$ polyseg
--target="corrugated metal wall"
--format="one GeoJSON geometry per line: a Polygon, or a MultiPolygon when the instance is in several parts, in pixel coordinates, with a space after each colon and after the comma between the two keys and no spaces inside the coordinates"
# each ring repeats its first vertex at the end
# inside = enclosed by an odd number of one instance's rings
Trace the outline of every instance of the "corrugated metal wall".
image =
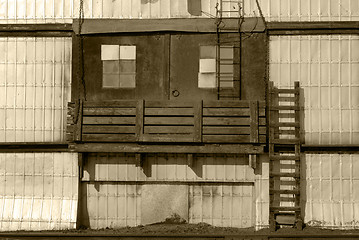
{"type": "Polygon", "coordinates": [[[29,37],[24,38],[2,37],[0,40],[0,112],[0,142],[59,142],[65,140],[65,133],[67,112],[67,104],[70,100],[71,88],[71,38],[51,38],[29,37]]]}
{"type": "Polygon", "coordinates": [[[215,157],[211,155],[201,155],[197,157],[193,166],[189,168],[185,154],[165,154],[157,155],[153,154],[147,155],[143,169],[135,165],[135,159],[134,154],[90,154],[86,163],[82,186],[82,196],[83,200],[82,215],[83,222],[94,228],[134,226],[162,221],[174,214],[178,214],[189,223],[205,222],[216,226],[237,227],[264,226],[268,225],[268,208],[269,204],[268,189],[268,162],[263,164],[263,175],[255,175],[253,170],[248,164],[248,157],[235,155],[224,155],[215,157]],[[256,190],[253,188],[256,183],[256,190]]]}
{"type": "Polygon", "coordinates": [[[1,153],[0,158],[0,231],[28,230],[72,229],[76,227],[77,200],[78,190],[78,179],[77,154],[73,153],[1,153]]]}
{"type": "Polygon", "coordinates": [[[332,228],[358,228],[359,224],[359,154],[305,154],[305,161],[302,161],[305,176],[301,177],[307,182],[303,183],[302,193],[302,198],[305,203],[305,221],[308,225],[332,228]]]}
{"type": "MultiPolygon", "coordinates": [[[[259,0],[264,15],[267,21],[355,21],[359,20],[359,4],[357,0],[259,0]]],[[[84,17],[89,18],[125,18],[129,19],[134,18],[181,18],[196,17],[189,14],[187,10],[187,0],[115,0],[111,1],[103,0],[89,0],[84,2],[84,17]]],[[[0,0],[0,22],[5,23],[71,23],[73,18],[78,18],[79,8],[79,0],[0,0]]],[[[202,17],[212,17],[216,15],[216,10],[217,0],[201,0],[202,17]]],[[[243,0],[244,12],[245,16],[252,17],[259,17],[260,15],[255,0],[243,0]]],[[[224,10],[233,9],[233,4],[228,4],[224,3],[224,10]]]]}
{"type": "Polygon", "coordinates": [[[359,36],[353,35],[321,35],[319,36],[275,36],[270,38],[270,80],[274,82],[275,86],[282,88],[293,87],[295,81],[300,81],[303,92],[301,101],[305,108],[304,117],[305,144],[359,144],[359,138],[359,36]]]}

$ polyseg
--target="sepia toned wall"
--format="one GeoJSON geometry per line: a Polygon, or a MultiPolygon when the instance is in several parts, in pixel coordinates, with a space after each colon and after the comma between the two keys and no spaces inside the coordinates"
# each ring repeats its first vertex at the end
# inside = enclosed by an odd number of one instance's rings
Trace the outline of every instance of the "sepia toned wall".
{"type": "MultiPolygon", "coordinates": [[[[176,18],[191,18],[195,17],[210,18],[216,16],[216,8],[218,0],[201,0],[199,5],[198,0],[187,1],[189,0],[115,0],[111,1],[103,0],[88,0],[84,2],[84,17],[94,19],[102,18],[123,19],[176,18]],[[188,10],[192,8],[194,4],[199,14],[191,15],[188,10]]],[[[263,14],[267,21],[359,21],[359,3],[355,0],[265,0],[259,0],[263,14]]],[[[78,18],[80,2],[79,0],[0,0],[0,23],[71,23],[73,18],[78,18]]],[[[243,8],[243,15],[247,17],[261,17],[255,0],[237,0],[243,8]]],[[[239,10],[238,4],[224,3],[223,10],[239,10]]],[[[225,13],[223,17],[238,17],[239,13],[225,13]]]]}

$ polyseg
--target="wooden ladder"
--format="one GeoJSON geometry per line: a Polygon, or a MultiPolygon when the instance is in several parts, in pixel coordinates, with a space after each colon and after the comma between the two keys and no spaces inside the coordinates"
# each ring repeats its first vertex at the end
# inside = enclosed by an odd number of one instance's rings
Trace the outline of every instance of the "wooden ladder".
{"type": "Polygon", "coordinates": [[[217,42],[216,59],[218,95],[218,100],[240,100],[240,60],[241,42],[240,24],[232,26],[228,26],[222,21],[223,17],[230,17],[232,13],[238,15],[238,17],[243,15],[242,10],[242,0],[220,0],[217,5],[216,9],[217,25],[217,42]],[[235,39],[227,34],[231,32],[239,33],[235,39]],[[239,54],[239,57],[234,56],[239,54]]]}
{"type": "Polygon", "coordinates": [[[280,227],[291,226],[301,230],[303,225],[302,218],[300,196],[300,149],[301,145],[300,124],[300,91],[299,82],[295,82],[295,89],[279,89],[274,87],[271,81],[269,87],[269,135],[270,181],[270,228],[274,231],[280,227]]]}

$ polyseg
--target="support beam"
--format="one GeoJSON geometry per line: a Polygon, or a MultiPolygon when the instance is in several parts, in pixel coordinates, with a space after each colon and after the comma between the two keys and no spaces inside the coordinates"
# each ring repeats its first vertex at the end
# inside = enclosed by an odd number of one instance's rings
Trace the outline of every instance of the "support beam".
{"type": "Polygon", "coordinates": [[[249,157],[249,165],[255,170],[257,166],[257,154],[250,154],[249,157]]]}
{"type": "Polygon", "coordinates": [[[264,145],[240,144],[216,144],[186,145],[182,145],[152,144],[120,143],[122,144],[110,143],[87,143],[85,144],[76,144],[72,146],[75,148],[71,149],[76,152],[110,152],[145,153],[199,153],[203,154],[207,153],[230,154],[259,154],[264,152],[264,145]]]}

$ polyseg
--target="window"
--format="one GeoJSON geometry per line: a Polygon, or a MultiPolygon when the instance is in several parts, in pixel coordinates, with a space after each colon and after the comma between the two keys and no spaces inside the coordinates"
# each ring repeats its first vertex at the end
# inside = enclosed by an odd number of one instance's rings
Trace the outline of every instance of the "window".
{"type": "Polygon", "coordinates": [[[103,65],[103,71],[102,88],[135,88],[136,84],[136,46],[130,46],[108,45],[101,45],[101,58],[103,65]]]}
{"type": "Polygon", "coordinates": [[[233,64],[234,55],[233,46],[220,46],[219,60],[218,83],[217,82],[217,68],[216,64],[217,54],[217,46],[200,46],[199,72],[198,77],[198,88],[214,88],[218,87],[218,84],[222,88],[233,88],[234,86],[233,82],[234,76],[234,62],[233,64]]]}

